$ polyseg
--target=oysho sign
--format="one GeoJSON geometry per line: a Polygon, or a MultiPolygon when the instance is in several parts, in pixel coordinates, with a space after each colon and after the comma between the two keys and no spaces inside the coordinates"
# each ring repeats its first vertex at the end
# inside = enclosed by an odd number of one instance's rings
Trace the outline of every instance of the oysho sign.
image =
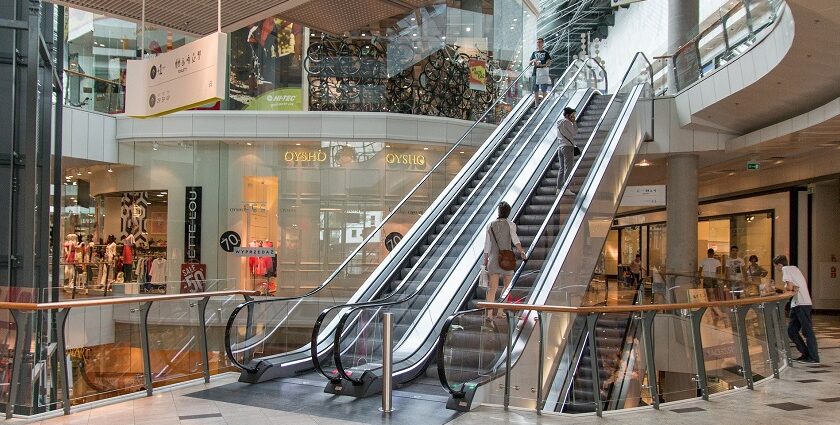
{"type": "Polygon", "coordinates": [[[411,154],[405,153],[401,154],[388,153],[386,156],[386,163],[391,164],[403,165],[416,166],[426,166],[426,159],[424,155],[411,154]]]}
{"type": "Polygon", "coordinates": [[[328,155],[322,150],[316,150],[314,151],[287,151],[284,155],[284,160],[288,162],[323,162],[327,161],[328,155]]]}
{"type": "Polygon", "coordinates": [[[202,198],[202,187],[186,187],[185,210],[184,243],[184,263],[200,263],[201,245],[201,220],[202,198]]]}

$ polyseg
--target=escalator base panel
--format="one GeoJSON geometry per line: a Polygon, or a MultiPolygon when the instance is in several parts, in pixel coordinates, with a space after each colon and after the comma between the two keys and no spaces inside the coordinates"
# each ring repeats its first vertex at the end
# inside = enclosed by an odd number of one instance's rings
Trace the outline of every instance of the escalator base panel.
{"type": "Polygon", "coordinates": [[[362,377],[362,384],[357,384],[343,379],[337,384],[332,382],[328,382],[324,389],[324,392],[337,395],[343,395],[361,398],[367,397],[378,394],[382,391],[382,382],[380,378],[372,374],[365,373],[362,377]]]}

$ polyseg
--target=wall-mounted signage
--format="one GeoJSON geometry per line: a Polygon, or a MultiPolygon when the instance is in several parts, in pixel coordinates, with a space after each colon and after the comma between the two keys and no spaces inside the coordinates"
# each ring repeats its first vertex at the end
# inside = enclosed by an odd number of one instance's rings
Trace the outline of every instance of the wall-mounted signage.
{"type": "Polygon", "coordinates": [[[470,89],[480,91],[486,91],[486,87],[487,69],[485,60],[475,59],[469,59],[469,85],[470,89]]]}
{"type": "Polygon", "coordinates": [[[232,253],[237,256],[250,257],[272,257],[276,255],[274,248],[266,247],[235,247],[232,253]]]}
{"type": "Polygon", "coordinates": [[[240,247],[242,239],[238,233],[234,231],[227,231],[221,235],[220,240],[220,247],[226,252],[233,252],[235,248],[240,247]]]}
{"type": "Polygon", "coordinates": [[[284,160],[288,162],[326,162],[328,158],[327,154],[324,150],[320,150],[297,151],[287,151],[284,155],[284,160]]]}
{"type": "Polygon", "coordinates": [[[413,165],[426,166],[426,159],[424,155],[413,154],[403,153],[387,153],[386,156],[386,163],[391,164],[409,165],[413,165]]]}
{"type": "Polygon", "coordinates": [[[664,206],[666,203],[666,185],[649,185],[647,186],[627,186],[621,200],[620,206],[624,207],[647,206],[664,206]]]}
{"type": "Polygon", "coordinates": [[[202,187],[186,187],[185,208],[184,245],[184,253],[185,263],[200,263],[201,255],[201,221],[202,199],[202,187]]]}
{"type": "Polygon", "coordinates": [[[126,115],[141,118],[158,116],[215,102],[225,98],[225,86],[227,54],[227,35],[223,33],[215,33],[173,50],[149,58],[128,61],[126,75],[126,115]]]}
{"type": "Polygon", "coordinates": [[[391,252],[403,238],[403,235],[397,232],[390,232],[386,237],[384,242],[386,248],[388,252],[391,252]]]}

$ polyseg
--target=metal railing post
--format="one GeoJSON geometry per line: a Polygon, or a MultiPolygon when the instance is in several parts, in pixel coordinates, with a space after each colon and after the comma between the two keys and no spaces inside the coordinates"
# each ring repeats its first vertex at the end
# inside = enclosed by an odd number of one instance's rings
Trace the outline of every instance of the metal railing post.
{"type": "Polygon", "coordinates": [[[642,314],[642,338],[644,346],[649,389],[654,408],[659,410],[659,398],[657,378],[655,367],[655,363],[653,339],[653,322],[657,311],[644,311],[642,314]]]}
{"type": "Polygon", "coordinates": [[[596,341],[597,337],[596,332],[596,326],[599,315],[598,313],[589,313],[587,316],[586,323],[588,335],[588,344],[590,352],[590,365],[592,372],[593,397],[595,405],[595,409],[597,416],[601,417],[602,415],[603,405],[601,400],[600,387],[601,387],[598,366],[598,361],[596,347],[596,341]]]}
{"type": "Polygon", "coordinates": [[[767,304],[763,303],[758,306],[763,315],[767,347],[774,378],[779,379],[779,361],[778,344],[776,338],[776,330],[775,321],[771,309],[767,308],[767,304]]]}
{"type": "Polygon", "coordinates": [[[513,330],[515,326],[515,317],[507,309],[505,313],[508,326],[508,333],[505,366],[504,400],[503,402],[505,410],[508,410],[510,402],[511,380],[512,357],[513,339],[513,330]]]}
{"type": "Polygon", "coordinates": [[[60,373],[63,409],[65,414],[70,414],[69,380],[70,372],[68,368],[65,329],[66,321],[69,315],[70,308],[66,308],[56,311],[56,328],[58,358],[60,373]]]}
{"type": "Polygon", "coordinates": [[[393,343],[392,339],[393,321],[393,313],[383,313],[383,324],[382,347],[383,361],[382,368],[383,372],[382,381],[382,406],[380,410],[385,413],[391,413],[393,410],[392,402],[393,384],[393,343]]]}
{"type": "Polygon", "coordinates": [[[17,394],[19,390],[20,382],[20,377],[23,360],[23,350],[26,338],[30,331],[30,313],[17,310],[9,310],[15,322],[15,339],[14,356],[12,366],[12,371],[9,383],[9,391],[8,400],[6,406],[6,419],[12,419],[17,401],[17,394]]]}
{"type": "Polygon", "coordinates": [[[199,324],[199,340],[203,364],[204,378],[206,384],[210,382],[209,351],[206,322],[206,308],[211,297],[204,297],[198,302],[199,324]]]}
{"type": "Polygon", "coordinates": [[[538,364],[537,389],[536,411],[539,416],[544,406],[543,393],[543,381],[545,362],[545,349],[547,328],[547,324],[541,312],[537,312],[537,319],[539,327],[539,351],[538,364]]]}
{"type": "Polygon", "coordinates": [[[140,338],[142,355],[144,370],[144,384],[146,388],[147,396],[152,396],[153,390],[153,385],[151,373],[151,369],[150,348],[148,330],[148,316],[152,302],[146,302],[141,304],[140,313],[140,322],[141,326],[140,333],[140,338]]]}
{"type": "Polygon", "coordinates": [[[697,382],[702,394],[702,398],[707,401],[709,400],[709,396],[707,384],[707,380],[704,356],[703,352],[701,331],[700,327],[702,318],[706,310],[706,306],[690,312],[692,329],[692,339],[694,347],[694,357],[697,370],[697,382]]]}
{"type": "Polygon", "coordinates": [[[736,317],[741,359],[742,363],[742,372],[747,383],[747,387],[750,389],[754,389],[753,382],[753,377],[751,365],[751,360],[749,350],[749,344],[746,329],[746,316],[750,309],[750,306],[737,306],[733,308],[736,317]]]}

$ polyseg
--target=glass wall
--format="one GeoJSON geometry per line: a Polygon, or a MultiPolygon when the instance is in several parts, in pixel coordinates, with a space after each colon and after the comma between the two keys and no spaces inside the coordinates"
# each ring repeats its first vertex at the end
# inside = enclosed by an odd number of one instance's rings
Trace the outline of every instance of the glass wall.
{"type": "MultiPolygon", "coordinates": [[[[724,264],[727,259],[731,245],[739,246],[739,256],[746,261],[753,255],[757,256],[759,265],[772,273],[771,261],[774,255],[789,254],[790,217],[788,192],[700,205],[700,217],[698,223],[697,258],[698,264],[706,257],[706,251],[711,248],[715,250],[717,258],[724,264]]],[[[604,249],[606,275],[616,276],[620,265],[629,264],[635,252],[642,254],[642,262],[648,270],[663,270],[666,261],[667,233],[665,211],[618,218],[604,249]]]]}
{"type": "MultiPolygon", "coordinates": [[[[205,105],[210,108],[282,111],[359,111],[412,113],[474,120],[483,113],[504,90],[523,67],[534,44],[536,18],[521,0],[443,1],[342,34],[326,34],[276,16],[254,22],[230,34],[229,98],[220,105],[205,105]]],[[[66,7],[67,56],[64,60],[67,77],[67,105],[108,113],[122,113],[124,108],[126,61],[140,56],[141,35],[137,24],[66,7]]],[[[144,51],[149,54],[164,53],[194,40],[188,36],[146,28],[144,51]]],[[[516,97],[517,87],[509,95],[516,97]]]]}
{"type": "MultiPolygon", "coordinates": [[[[122,217],[142,208],[142,224],[136,225],[136,238],[145,240],[144,249],[159,248],[166,254],[155,252],[148,255],[165,255],[167,281],[176,281],[165,291],[177,293],[182,265],[188,262],[190,236],[185,227],[185,214],[189,214],[191,191],[200,188],[198,262],[206,265],[208,278],[235,278],[239,288],[259,290],[269,295],[288,296],[304,293],[322,283],[449,149],[443,146],[366,141],[323,140],[292,142],[202,142],[128,143],[119,145],[124,165],[108,170],[96,170],[91,176],[91,192],[103,204],[103,234],[114,234],[118,241],[127,231],[122,217]],[[249,251],[228,252],[221,237],[228,232],[234,232],[241,248],[255,248],[249,251]]],[[[353,291],[372,267],[376,267],[475,151],[465,147],[451,156],[441,173],[434,173],[428,182],[373,240],[372,248],[359,260],[348,268],[339,285],[353,291]]]]}

